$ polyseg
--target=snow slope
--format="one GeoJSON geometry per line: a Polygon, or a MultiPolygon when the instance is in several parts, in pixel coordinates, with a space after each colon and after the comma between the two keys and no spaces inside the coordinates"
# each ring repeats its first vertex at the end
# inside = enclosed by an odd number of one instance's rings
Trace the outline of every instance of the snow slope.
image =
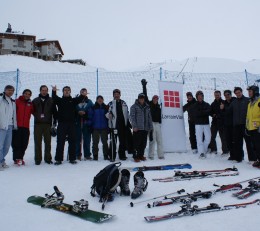
{"type": "Polygon", "coordinates": [[[30,57],[21,56],[17,55],[0,55],[0,72],[14,71],[18,68],[20,71],[27,72],[32,72],[37,73],[41,72],[48,73],[74,73],[91,72],[95,72],[97,68],[89,65],[84,66],[75,64],[66,63],[62,63],[58,61],[45,61],[43,60],[30,57]]]}
{"type": "Polygon", "coordinates": [[[132,70],[138,71],[145,70],[158,70],[161,66],[164,70],[173,71],[177,71],[179,72],[183,70],[183,72],[202,73],[223,73],[242,72],[246,69],[248,72],[257,74],[260,73],[260,60],[255,59],[248,62],[244,62],[236,60],[220,58],[198,57],[191,57],[181,61],[172,60],[168,60],[164,62],[156,63],[151,63],[141,67],[132,70]]]}

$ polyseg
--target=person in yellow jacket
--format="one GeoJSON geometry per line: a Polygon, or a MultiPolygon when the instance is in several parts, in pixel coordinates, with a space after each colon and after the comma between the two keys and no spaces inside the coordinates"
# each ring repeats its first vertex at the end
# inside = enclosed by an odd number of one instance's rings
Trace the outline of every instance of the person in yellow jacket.
{"type": "Polygon", "coordinates": [[[260,106],[259,87],[254,85],[247,88],[250,99],[250,104],[249,102],[248,106],[246,121],[246,125],[247,133],[249,134],[254,147],[257,160],[253,163],[253,167],[257,167],[260,168],[260,106]]]}

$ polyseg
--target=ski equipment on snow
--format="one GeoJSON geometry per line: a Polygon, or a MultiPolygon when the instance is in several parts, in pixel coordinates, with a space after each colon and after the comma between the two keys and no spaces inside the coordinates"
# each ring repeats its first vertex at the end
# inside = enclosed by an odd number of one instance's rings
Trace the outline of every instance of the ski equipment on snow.
{"type": "Polygon", "coordinates": [[[110,200],[108,199],[111,197],[111,193],[115,191],[121,180],[121,173],[119,169],[119,167],[121,164],[121,162],[117,162],[119,163],[114,163],[107,166],[103,169],[94,177],[93,181],[93,185],[91,186],[91,190],[90,194],[94,197],[95,197],[95,192],[97,192],[100,197],[100,198],[99,202],[103,202],[102,207],[103,210],[105,206],[105,203],[110,200]]]}
{"type": "Polygon", "coordinates": [[[250,181],[248,182],[248,186],[240,191],[236,193],[233,193],[233,197],[234,196],[240,199],[244,199],[249,197],[254,194],[260,191],[260,180],[258,181],[250,181]]]}
{"type": "Polygon", "coordinates": [[[197,201],[198,198],[203,198],[207,199],[218,192],[224,193],[228,191],[239,190],[243,187],[242,186],[241,184],[231,184],[229,185],[223,185],[217,189],[215,190],[203,191],[199,191],[189,194],[188,192],[187,194],[173,197],[165,197],[164,200],[160,201],[155,201],[151,204],[148,203],[147,206],[149,208],[153,207],[164,206],[176,203],[178,202],[185,203],[187,199],[189,199],[193,201],[197,201]]]}
{"type": "Polygon", "coordinates": [[[190,164],[186,163],[182,164],[166,165],[153,166],[149,166],[135,167],[124,167],[124,168],[129,170],[130,171],[146,171],[161,170],[165,170],[182,169],[190,169],[193,167],[190,164]]]}
{"type": "Polygon", "coordinates": [[[256,199],[256,200],[249,202],[245,203],[235,204],[220,206],[218,204],[214,203],[210,203],[208,206],[200,208],[197,205],[191,206],[191,203],[187,202],[186,204],[181,206],[181,210],[177,212],[173,213],[169,213],[165,215],[159,216],[147,216],[143,218],[148,222],[152,222],[165,220],[183,217],[186,216],[192,216],[203,213],[207,213],[211,212],[228,210],[236,208],[244,208],[248,206],[248,205],[252,205],[256,204],[259,205],[260,203],[260,199],[256,199]]]}
{"type": "Polygon", "coordinates": [[[238,169],[234,167],[232,168],[228,168],[221,170],[214,170],[196,171],[188,172],[176,171],[174,175],[175,176],[170,177],[160,178],[153,179],[153,181],[166,182],[180,181],[196,179],[210,178],[217,177],[230,176],[234,176],[239,175],[238,169]]]}
{"type": "Polygon", "coordinates": [[[148,199],[134,203],[132,202],[130,202],[130,206],[132,207],[137,204],[143,203],[148,201],[158,199],[159,198],[168,196],[174,194],[181,194],[182,192],[186,192],[184,191],[186,190],[182,189],[180,190],[179,190],[175,192],[170,193],[163,195],[159,196],[149,199],[148,199]]]}
{"type": "Polygon", "coordinates": [[[63,202],[64,198],[64,195],[58,190],[57,186],[53,186],[55,191],[52,195],[45,194],[45,197],[39,196],[30,196],[27,200],[27,202],[36,205],[43,207],[41,208],[46,208],[51,209],[75,216],[85,220],[97,223],[100,223],[110,219],[114,216],[112,215],[88,209],[88,201],[82,199],[78,201],[74,201],[74,205],[71,205],[63,202]],[[53,195],[56,194],[56,196],[53,195]]]}
{"type": "Polygon", "coordinates": [[[148,183],[145,177],[144,178],[144,173],[141,171],[137,171],[139,172],[135,173],[134,178],[134,183],[135,187],[132,193],[131,194],[131,198],[134,199],[138,198],[145,190],[146,192],[147,186],[148,188],[148,183]]]}

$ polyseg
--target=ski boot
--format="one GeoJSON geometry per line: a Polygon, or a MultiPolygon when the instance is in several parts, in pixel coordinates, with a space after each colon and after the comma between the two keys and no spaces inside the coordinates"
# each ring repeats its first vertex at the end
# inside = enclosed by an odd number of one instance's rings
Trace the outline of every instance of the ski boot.
{"type": "Polygon", "coordinates": [[[145,190],[146,192],[147,186],[148,188],[148,183],[145,177],[144,178],[144,173],[142,171],[138,171],[134,176],[134,183],[135,187],[131,195],[131,198],[134,199],[138,198],[145,190]]]}
{"type": "Polygon", "coordinates": [[[83,199],[79,200],[81,201],[74,201],[74,204],[72,208],[72,211],[79,214],[79,213],[86,212],[88,209],[88,205],[89,205],[88,201],[87,201],[83,199]]]}
{"type": "Polygon", "coordinates": [[[125,169],[122,169],[121,171],[122,177],[121,175],[121,180],[119,185],[121,192],[120,190],[120,195],[129,196],[130,196],[129,182],[130,180],[130,174],[129,170],[125,169]]]}
{"type": "Polygon", "coordinates": [[[201,153],[199,157],[201,159],[205,159],[206,158],[206,154],[202,153],[201,153]]]}

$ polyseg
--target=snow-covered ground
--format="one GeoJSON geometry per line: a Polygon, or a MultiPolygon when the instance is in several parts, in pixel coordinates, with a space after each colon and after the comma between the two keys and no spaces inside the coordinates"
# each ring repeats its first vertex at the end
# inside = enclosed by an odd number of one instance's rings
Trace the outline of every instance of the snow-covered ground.
{"type": "MultiPolygon", "coordinates": [[[[6,160],[10,168],[0,172],[0,217],[1,229],[10,231],[23,230],[31,231],[40,230],[59,230],[63,231],[70,230],[95,230],[99,231],[104,230],[119,231],[146,230],[154,231],[163,230],[173,230],[212,231],[229,230],[233,231],[256,230],[259,225],[259,206],[253,206],[247,208],[206,214],[149,224],[145,222],[143,216],[154,215],[159,215],[180,210],[180,203],[163,207],[148,209],[145,203],[130,207],[130,197],[122,197],[117,195],[114,201],[106,205],[105,212],[116,215],[113,219],[103,224],[95,224],[59,212],[41,208],[27,203],[26,199],[32,195],[43,195],[47,193],[52,193],[54,184],[58,186],[65,196],[65,202],[71,203],[75,200],[84,198],[89,201],[90,209],[101,211],[101,205],[97,198],[91,198],[90,189],[94,176],[110,162],[102,160],[102,152],[99,161],[83,161],[73,166],[66,161],[60,166],[48,165],[43,163],[39,166],[34,165],[34,151],[33,132],[31,128],[31,138],[25,157],[26,166],[18,167],[13,165],[11,148],[6,160]]],[[[236,166],[239,170],[240,176],[224,177],[179,182],[165,183],[153,182],[152,178],[174,175],[174,171],[156,171],[144,172],[149,184],[147,190],[136,202],[183,189],[190,193],[199,190],[209,190],[214,189],[213,182],[220,185],[233,183],[254,177],[260,176],[259,170],[250,166],[247,162],[247,158],[241,163],[228,162],[226,158],[219,155],[208,155],[208,159],[202,160],[190,151],[186,153],[165,153],[165,160],[150,160],[140,163],[134,163],[130,155],[127,161],[124,161],[122,167],[129,167],[133,166],[189,163],[193,166],[192,170],[221,169],[236,166]]],[[[14,56],[0,56],[0,72],[15,71],[17,67],[26,72],[54,73],[76,73],[96,70],[85,70],[89,67],[83,67],[76,65],[53,62],[46,62],[36,59],[14,56]]],[[[224,194],[218,194],[209,199],[199,200],[193,204],[204,206],[213,202],[222,205],[243,202],[233,197],[231,191],[224,194]]],[[[56,141],[53,137],[52,144],[52,155],[55,156],[56,141]]],[[[260,194],[256,194],[250,198],[242,201],[249,201],[260,198],[260,194]]],[[[131,173],[130,189],[133,190],[133,173],[131,173]]],[[[217,72],[222,72],[221,66],[217,72]]],[[[116,83],[120,88],[121,82],[116,83]]],[[[186,139],[189,148],[188,137],[186,139]]],[[[257,68],[256,74],[260,72],[257,68]]]]}
{"type": "MultiPolygon", "coordinates": [[[[53,192],[53,186],[56,184],[65,195],[65,202],[72,203],[73,200],[84,199],[88,200],[90,205],[90,209],[101,211],[101,205],[98,201],[98,197],[93,198],[90,194],[90,188],[92,184],[93,177],[104,167],[110,163],[102,159],[102,153],[99,153],[100,157],[100,161],[82,161],[75,165],[71,165],[65,160],[61,166],[48,165],[43,163],[39,166],[34,165],[34,147],[33,140],[31,135],[30,143],[25,156],[26,166],[19,167],[12,165],[12,153],[10,151],[7,157],[7,162],[11,167],[0,173],[1,191],[0,203],[1,227],[8,231],[23,230],[31,231],[36,230],[59,230],[63,231],[70,230],[116,230],[120,231],[145,230],[155,231],[162,230],[180,230],[207,231],[232,230],[241,231],[247,229],[248,231],[255,230],[259,223],[259,206],[255,206],[227,211],[206,214],[149,224],[144,220],[143,216],[154,215],[160,215],[171,212],[177,211],[181,208],[179,203],[162,207],[157,207],[148,209],[145,203],[137,204],[132,208],[128,205],[132,200],[128,197],[116,196],[114,201],[106,205],[105,212],[116,215],[113,219],[102,224],[96,224],[79,219],[71,216],[47,209],[43,209],[26,202],[27,198],[32,195],[42,195],[53,192]]],[[[201,161],[196,154],[189,153],[169,153],[165,155],[165,160],[158,160],[157,157],[153,161],[149,160],[141,163],[134,163],[130,155],[128,155],[128,160],[123,162],[122,167],[149,165],[153,165],[185,163],[189,163],[193,166],[192,170],[198,170],[221,169],[236,166],[240,172],[239,176],[213,178],[209,179],[199,179],[190,181],[161,183],[152,181],[152,178],[156,178],[166,176],[170,176],[174,174],[173,170],[165,171],[155,171],[145,172],[145,176],[149,183],[147,191],[139,198],[135,202],[152,198],[179,190],[184,189],[190,193],[200,190],[207,190],[216,189],[213,185],[215,183],[219,185],[233,183],[254,177],[260,176],[259,169],[253,168],[245,161],[238,164],[226,160],[228,159],[215,154],[209,155],[207,159],[201,161]]],[[[259,197],[260,195],[256,194],[246,200],[242,200],[232,197],[232,192],[227,192],[223,194],[217,194],[208,199],[201,199],[193,203],[200,206],[204,206],[213,202],[222,205],[250,201],[259,197]]],[[[52,144],[52,154],[54,157],[55,151],[56,141],[53,137],[52,144]]],[[[133,191],[133,178],[134,172],[131,173],[130,187],[133,191]]]]}

